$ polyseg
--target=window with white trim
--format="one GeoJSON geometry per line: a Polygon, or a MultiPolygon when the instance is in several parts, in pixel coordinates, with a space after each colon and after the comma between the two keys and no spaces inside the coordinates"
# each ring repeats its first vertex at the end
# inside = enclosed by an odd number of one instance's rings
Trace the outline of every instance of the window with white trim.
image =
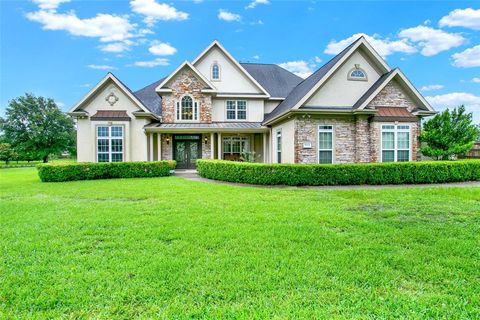
{"type": "Polygon", "coordinates": [[[240,160],[241,154],[248,151],[249,147],[249,140],[247,137],[235,136],[228,136],[223,138],[223,155],[224,155],[223,159],[228,160],[236,160],[236,161],[240,160]]]}
{"type": "Polygon", "coordinates": [[[211,73],[211,79],[214,80],[220,80],[220,69],[218,64],[216,63],[215,62],[212,66],[211,73]]]}
{"type": "Polygon", "coordinates": [[[365,81],[367,80],[367,76],[366,72],[362,69],[361,69],[359,64],[355,64],[355,67],[349,71],[348,78],[348,80],[356,80],[365,81]]]}
{"type": "Polygon", "coordinates": [[[410,147],[410,125],[403,125],[387,124],[382,126],[382,136],[381,140],[382,152],[382,162],[403,162],[410,161],[410,156],[411,152],[410,147]]]}
{"type": "Polygon", "coordinates": [[[318,147],[318,160],[320,164],[328,164],[333,163],[333,125],[320,125],[318,129],[319,144],[318,147]]]}
{"type": "Polygon", "coordinates": [[[276,147],[277,163],[281,163],[282,161],[282,133],[279,129],[276,134],[276,147]]]}
{"type": "Polygon", "coordinates": [[[197,121],[198,119],[198,106],[197,102],[192,99],[192,97],[187,95],[187,96],[182,97],[181,101],[177,101],[176,110],[176,119],[180,121],[197,121]]]}
{"type": "Polygon", "coordinates": [[[124,136],[123,130],[123,126],[97,126],[97,162],[122,162],[124,158],[123,154],[124,152],[124,144],[123,140],[124,136]]]}
{"type": "Polygon", "coordinates": [[[246,120],[247,116],[247,101],[243,100],[227,100],[226,103],[226,116],[227,120],[246,120]]]}

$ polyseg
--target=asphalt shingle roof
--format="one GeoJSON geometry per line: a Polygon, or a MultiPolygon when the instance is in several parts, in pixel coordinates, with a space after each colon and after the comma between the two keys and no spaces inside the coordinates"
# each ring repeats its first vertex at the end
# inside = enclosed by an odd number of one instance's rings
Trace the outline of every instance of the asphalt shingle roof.
{"type": "Polygon", "coordinates": [[[361,38],[355,41],[344,49],[344,50],[334,57],[319,69],[296,86],[290,93],[285,100],[280,103],[272,112],[266,115],[264,122],[266,122],[279,116],[290,110],[293,107],[331,70],[336,64],[361,38]]]}
{"type": "Polygon", "coordinates": [[[161,115],[161,104],[162,98],[156,93],[155,88],[166,78],[163,78],[133,93],[144,105],[147,108],[153,113],[159,116],[161,115]]]}
{"type": "Polygon", "coordinates": [[[287,97],[294,87],[304,80],[303,79],[279,66],[275,64],[242,63],[240,63],[243,68],[269,93],[271,97],[276,97],[283,98],[287,97]]]}
{"type": "Polygon", "coordinates": [[[353,109],[358,109],[375,91],[381,86],[396,69],[392,69],[391,71],[382,75],[360,98],[355,104],[354,103],[353,109]]]}

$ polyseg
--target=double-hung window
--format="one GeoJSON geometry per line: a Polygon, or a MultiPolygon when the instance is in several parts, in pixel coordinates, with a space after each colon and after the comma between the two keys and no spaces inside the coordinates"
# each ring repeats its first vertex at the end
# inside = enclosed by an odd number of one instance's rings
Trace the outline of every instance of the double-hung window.
{"type": "Polygon", "coordinates": [[[319,163],[326,164],[333,163],[333,126],[329,125],[320,125],[318,135],[319,136],[318,155],[319,163]]]}
{"type": "Polygon", "coordinates": [[[277,131],[276,138],[276,147],[277,163],[281,163],[282,161],[282,133],[281,131],[277,131]]]}
{"type": "Polygon", "coordinates": [[[198,105],[196,101],[193,101],[192,97],[188,96],[184,96],[181,100],[177,102],[176,109],[176,120],[183,121],[197,121],[198,119],[198,105]]]}
{"type": "Polygon", "coordinates": [[[387,125],[382,125],[382,162],[404,162],[410,160],[410,125],[399,125],[389,124],[387,125]]]}
{"type": "Polygon", "coordinates": [[[97,126],[97,162],[122,162],[124,157],[124,133],[123,126],[97,126]]]}
{"type": "Polygon", "coordinates": [[[244,100],[227,100],[226,103],[226,116],[227,120],[246,120],[247,110],[247,102],[244,100]]]}

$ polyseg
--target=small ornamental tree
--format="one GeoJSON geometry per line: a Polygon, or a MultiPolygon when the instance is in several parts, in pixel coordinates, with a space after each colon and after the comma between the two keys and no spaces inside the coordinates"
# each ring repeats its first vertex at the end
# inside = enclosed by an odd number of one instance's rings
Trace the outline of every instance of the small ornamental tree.
{"type": "Polygon", "coordinates": [[[425,144],[420,150],[424,155],[437,160],[448,160],[455,156],[462,155],[471,150],[475,142],[480,137],[480,130],[473,122],[471,113],[466,113],[463,105],[451,111],[447,109],[441,113],[436,115],[425,123],[420,138],[425,144]]]}
{"type": "Polygon", "coordinates": [[[14,150],[9,143],[0,143],[0,160],[5,162],[7,164],[12,160],[16,158],[16,154],[14,150]]]}
{"type": "Polygon", "coordinates": [[[1,128],[5,142],[11,144],[21,157],[27,154],[29,158],[34,157],[41,159],[46,163],[50,154],[57,154],[70,148],[74,143],[74,124],[73,120],[61,111],[52,99],[49,98],[37,97],[32,94],[24,94],[26,95],[10,101],[9,105],[6,110],[6,117],[0,121],[1,128]]]}

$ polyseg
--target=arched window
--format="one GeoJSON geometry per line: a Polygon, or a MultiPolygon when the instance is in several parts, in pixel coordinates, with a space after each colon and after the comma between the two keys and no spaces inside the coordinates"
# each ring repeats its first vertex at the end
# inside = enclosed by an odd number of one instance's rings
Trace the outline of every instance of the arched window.
{"type": "Polygon", "coordinates": [[[198,107],[197,102],[193,101],[192,97],[191,97],[187,95],[187,96],[182,97],[181,101],[177,103],[177,117],[176,115],[177,120],[184,120],[189,121],[187,120],[193,121],[198,119],[198,107]]]}
{"type": "Polygon", "coordinates": [[[212,71],[211,78],[213,80],[220,80],[220,69],[217,63],[214,63],[212,66],[212,68],[211,73],[212,71]]]}
{"type": "Polygon", "coordinates": [[[349,72],[348,76],[348,80],[356,80],[365,81],[367,80],[367,76],[366,72],[362,69],[360,67],[358,64],[355,64],[355,68],[351,69],[349,72]]]}

